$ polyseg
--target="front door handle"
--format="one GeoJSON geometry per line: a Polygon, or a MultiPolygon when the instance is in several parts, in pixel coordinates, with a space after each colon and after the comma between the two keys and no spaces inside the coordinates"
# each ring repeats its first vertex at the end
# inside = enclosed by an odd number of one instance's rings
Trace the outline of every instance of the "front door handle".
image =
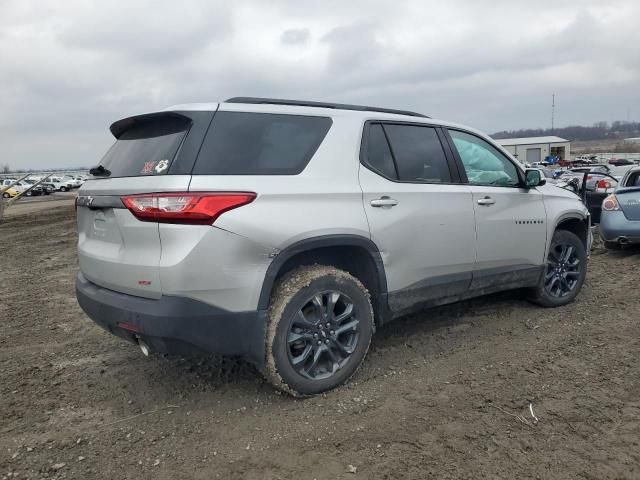
{"type": "Polygon", "coordinates": [[[488,196],[484,196],[486,197],[477,200],[477,202],[479,205],[488,206],[492,205],[496,203],[495,199],[492,198],[488,196]]]}
{"type": "Polygon", "coordinates": [[[386,208],[390,208],[398,204],[398,201],[390,197],[386,196],[379,197],[381,198],[371,200],[370,202],[371,206],[376,207],[386,208]]]}

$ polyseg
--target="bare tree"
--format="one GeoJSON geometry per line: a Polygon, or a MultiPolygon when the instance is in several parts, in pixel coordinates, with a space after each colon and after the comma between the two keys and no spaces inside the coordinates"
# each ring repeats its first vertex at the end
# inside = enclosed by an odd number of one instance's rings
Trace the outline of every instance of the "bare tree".
{"type": "Polygon", "coordinates": [[[11,171],[10,165],[9,164],[5,164],[2,168],[2,173],[10,173],[11,171]]]}

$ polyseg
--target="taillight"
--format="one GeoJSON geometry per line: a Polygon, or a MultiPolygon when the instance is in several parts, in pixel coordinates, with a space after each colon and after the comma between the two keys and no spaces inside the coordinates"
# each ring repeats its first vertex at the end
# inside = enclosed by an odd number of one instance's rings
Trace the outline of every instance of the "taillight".
{"type": "Polygon", "coordinates": [[[247,204],[251,202],[256,198],[256,194],[251,192],[195,192],[191,193],[164,193],[140,194],[121,197],[123,203],[137,219],[143,221],[163,223],[201,225],[211,225],[223,213],[247,204]]]}
{"type": "Polygon", "coordinates": [[[599,180],[596,184],[596,188],[601,189],[607,189],[612,188],[612,184],[609,181],[605,180],[599,180]]]}
{"type": "Polygon", "coordinates": [[[616,196],[612,194],[608,196],[603,200],[602,209],[606,211],[615,211],[620,210],[619,204],[618,204],[616,196]]]}

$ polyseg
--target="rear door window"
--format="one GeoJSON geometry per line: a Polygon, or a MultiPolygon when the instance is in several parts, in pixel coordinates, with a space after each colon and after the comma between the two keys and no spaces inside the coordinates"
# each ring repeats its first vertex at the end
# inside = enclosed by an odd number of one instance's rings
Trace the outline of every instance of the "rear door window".
{"type": "Polygon", "coordinates": [[[391,180],[415,183],[451,183],[451,175],[444,151],[435,128],[424,126],[396,124],[376,124],[369,125],[366,148],[362,150],[366,156],[363,161],[370,169],[391,180]]]}
{"type": "Polygon", "coordinates": [[[184,117],[163,116],[158,118],[137,122],[123,132],[102,159],[100,164],[110,172],[109,177],[122,177],[156,175],[166,174],[191,124],[190,120],[184,117]]]}
{"type": "Polygon", "coordinates": [[[400,181],[420,183],[451,183],[451,175],[442,145],[434,128],[410,125],[387,124],[384,128],[388,136],[393,156],[395,160],[400,181]]]}
{"type": "Polygon", "coordinates": [[[367,145],[367,162],[370,168],[385,177],[394,180],[398,179],[397,173],[389,145],[381,124],[372,124],[369,129],[367,145]]]}
{"type": "Polygon", "coordinates": [[[217,112],[204,142],[193,171],[194,175],[294,175],[302,172],[319,147],[331,126],[332,120],[327,117],[237,112],[217,112]]]}

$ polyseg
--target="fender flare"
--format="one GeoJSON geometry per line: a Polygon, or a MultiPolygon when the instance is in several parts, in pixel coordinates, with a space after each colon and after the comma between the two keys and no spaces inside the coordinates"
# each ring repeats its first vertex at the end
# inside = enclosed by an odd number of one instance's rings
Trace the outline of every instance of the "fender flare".
{"type": "Polygon", "coordinates": [[[334,247],[355,246],[363,248],[371,255],[377,274],[377,279],[379,287],[377,294],[379,301],[383,299],[386,306],[387,283],[385,270],[381,255],[379,250],[375,243],[368,238],[362,236],[349,234],[334,234],[307,238],[294,243],[279,252],[272,262],[268,266],[263,283],[259,298],[258,305],[258,310],[264,310],[268,309],[272,290],[276,279],[282,267],[289,259],[298,254],[320,248],[334,247]]]}
{"type": "Polygon", "coordinates": [[[584,214],[576,211],[574,212],[568,212],[561,215],[557,218],[555,222],[554,231],[564,221],[573,219],[578,220],[584,222],[590,218],[590,214],[584,214]]]}
{"type": "MultiPolygon", "coordinates": [[[[564,222],[568,220],[577,220],[585,223],[586,231],[585,246],[588,253],[591,246],[590,230],[591,224],[591,215],[588,213],[585,214],[577,211],[569,212],[560,215],[555,221],[554,227],[551,235],[557,231],[559,226],[564,222]]],[[[551,239],[550,237],[545,250],[545,259],[549,253],[551,243],[551,239]]]]}

